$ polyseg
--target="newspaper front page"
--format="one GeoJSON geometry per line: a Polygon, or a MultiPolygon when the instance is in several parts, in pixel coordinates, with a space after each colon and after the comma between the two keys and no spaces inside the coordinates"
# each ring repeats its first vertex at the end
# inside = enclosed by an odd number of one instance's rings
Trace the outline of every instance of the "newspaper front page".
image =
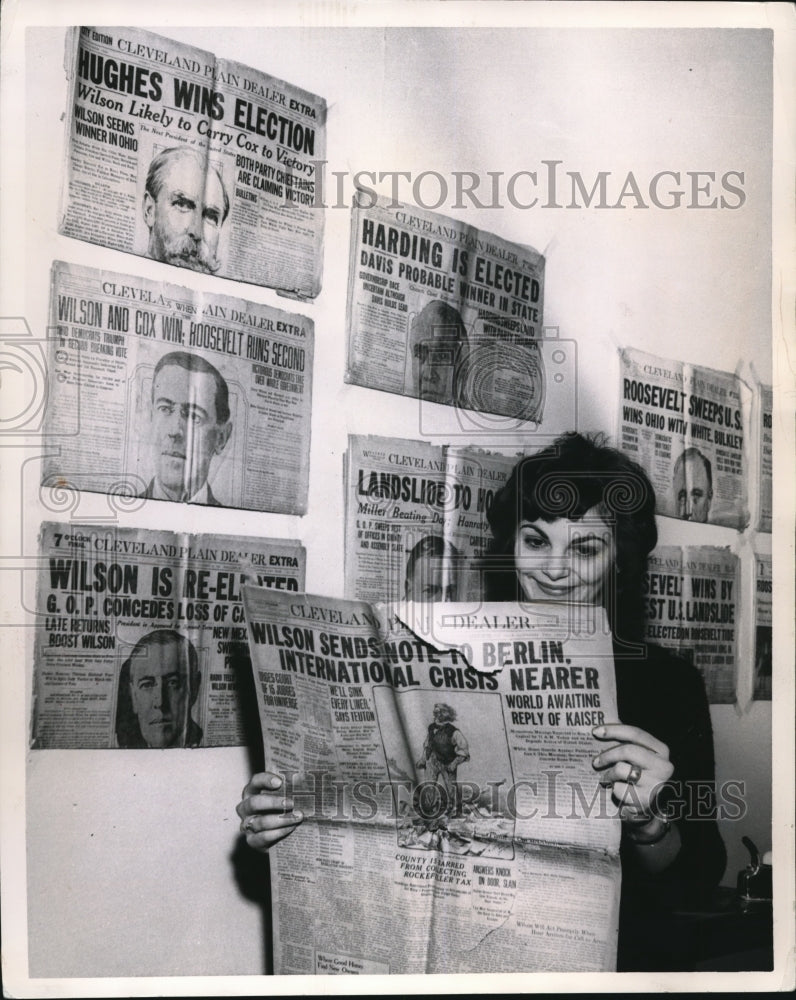
{"type": "Polygon", "coordinates": [[[149,498],[294,514],[305,514],[308,484],[314,327],[311,319],[262,305],[127,275],[54,262],[51,275],[49,394],[45,430],[57,447],[43,460],[42,485],[149,498]]]}
{"type": "Polygon", "coordinates": [[[771,386],[762,385],[759,389],[759,409],[760,431],[758,448],[759,452],[759,505],[758,530],[763,532],[772,533],[773,474],[772,456],[773,440],[772,418],[773,414],[773,390],[771,386]]]}
{"type": "Polygon", "coordinates": [[[662,546],[654,550],[649,559],[645,583],[646,607],[646,640],[674,650],[690,659],[702,674],[709,701],[714,704],[732,704],[736,701],[737,628],[741,608],[739,558],[727,549],[707,546],[662,546]]]}
{"type": "Polygon", "coordinates": [[[324,213],[316,206],[316,190],[325,156],[326,104],[323,99],[260,71],[133,27],[80,27],[68,33],[65,58],[68,80],[66,140],[60,231],[65,235],[205,273],[270,287],[299,298],[315,298],[321,286],[324,213]]]}
{"type": "Polygon", "coordinates": [[[531,247],[514,244],[443,215],[358,192],[352,210],[347,319],[348,340],[346,382],[484,413],[503,415],[525,421],[541,421],[547,387],[545,353],[542,337],[545,258],[531,247]]]}
{"type": "Polygon", "coordinates": [[[293,593],[304,589],[306,554],[298,541],[219,535],[189,535],[163,531],[45,522],[40,535],[31,745],[35,749],[212,747],[245,745],[256,737],[256,718],[252,714],[251,669],[241,593],[244,582],[293,593]]]}
{"type": "Polygon", "coordinates": [[[600,786],[591,764],[597,745],[591,727],[616,718],[615,683],[610,636],[601,610],[591,609],[592,621],[573,628],[570,607],[449,604],[383,606],[243,588],[267,767],[280,773],[305,821],[270,854],[275,974],[491,972],[609,970],[615,967],[620,871],[618,852],[620,827],[608,790],[600,786]]]}
{"type": "Polygon", "coordinates": [[[755,554],[755,584],[754,603],[755,625],[755,652],[753,680],[753,700],[772,701],[772,602],[773,592],[772,561],[771,556],[755,554]]]}
{"type": "Polygon", "coordinates": [[[478,599],[482,590],[478,565],[491,537],[486,517],[495,493],[505,484],[518,458],[473,448],[432,445],[422,441],[350,435],[345,462],[345,591],[348,598],[373,601],[478,599]]]}
{"type": "Polygon", "coordinates": [[[630,348],[621,350],[618,446],[645,469],[657,493],[659,513],[670,517],[743,529],[748,523],[747,477],[750,466],[746,432],[751,394],[737,376],[658,357],[630,348]]]}

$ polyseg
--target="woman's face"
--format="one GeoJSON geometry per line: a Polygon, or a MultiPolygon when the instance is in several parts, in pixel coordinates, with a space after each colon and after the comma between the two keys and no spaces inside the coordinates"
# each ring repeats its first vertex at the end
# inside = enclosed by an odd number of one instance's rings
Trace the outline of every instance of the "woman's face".
{"type": "Polygon", "coordinates": [[[613,532],[595,508],[590,508],[580,520],[561,518],[548,522],[542,520],[522,521],[518,528],[514,548],[515,565],[522,591],[528,600],[553,600],[578,603],[601,604],[606,583],[614,567],[616,553],[613,532]]]}

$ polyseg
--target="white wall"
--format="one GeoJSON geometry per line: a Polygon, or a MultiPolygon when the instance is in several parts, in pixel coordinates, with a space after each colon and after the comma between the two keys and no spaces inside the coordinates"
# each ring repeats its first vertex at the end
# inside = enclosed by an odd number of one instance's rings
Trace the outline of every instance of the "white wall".
{"type": "MultiPolygon", "coordinates": [[[[469,220],[506,238],[530,244],[547,254],[546,322],[577,342],[579,427],[614,431],[620,346],[633,345],[659,355],[749,375],[751,362],[763,381],[771,382],[769,225],[770,35],[738,32],[606,32],[543,30],[386,31],[381,29],[189,29],[172,26],[159,31],[282,77],[328,99],[329,170],[476,170],[538,170],[542,159],[558,159],[587,178],[602,170],[648,178],[658,170],[744,170],[747,202],[740,210],[470,210],[469,220]]],[[[27,871],[30,971],[35,976],[255,974],[265,969],[262,908],[239,892],[231,859],[237,840],[236,801],[252,765],[244,749],[162,752],[41,751],[27,754],[27,871]]],[[[328,209],[322,294],[303,310],[315,319],[316,339],[309,509],[306,518],[164,505],[118,517],[123,524],[256,534],[301,537],[308,551],[307,590],[342,595],[341,459],[349,432],[417,436],[417,401],[343,385],[348,210],[328,209]]],[[[4,288],[4,312],[26,316],[35,332],[45,329],[49,266],[54,258],[160,278],[158,264],[57,236],[57,185],[66,99],[61,28],[28,33],[24,183],[14,208],[25,281],[4,288]]],[[[722,827],[730,855],[728,882],[746,862],[741,832],[770,847],[771,706],[759,702],[744,713],[727,706],[712,708],[720,779],[745,780],[750,811],[746,821],[722,827]]],[[[770,537],[660,519],[661,543],[731,545],[740,555],[749,581],[751,545],[770,552],[770,537]]],[[[20,516],[24,553],[32,553],[39,521],[52,516],[89,518],[107,511],[102,496],[81,497],[79,511],[51,512],[51,498],[38,496],[34,470],[20,516]]],[[[267,290],[212,278],[214,289],[285,307],[285,302],[267,290]]],[[[751,666],[751,624],[747,617],[740,627],[741,689],[747,691],[751,666]]],[[[176,271],[172,280],[200,288],[208,278],[176,271]]]]}

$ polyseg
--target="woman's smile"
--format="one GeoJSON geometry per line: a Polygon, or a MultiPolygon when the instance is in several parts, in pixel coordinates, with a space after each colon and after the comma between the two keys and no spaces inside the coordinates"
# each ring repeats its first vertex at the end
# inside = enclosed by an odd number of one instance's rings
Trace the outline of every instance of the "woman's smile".
{"type": "Polygon", "coordinates": [[[612,530],[595,508],[590,508],[579,521],[562,518],[546,521],[540,519],[520,522],[515,540],[514,554],[518,577],[527,600],[565,600],[579,603],[602,604],[605,585],[615,566],[615,545],[612,530]]]}

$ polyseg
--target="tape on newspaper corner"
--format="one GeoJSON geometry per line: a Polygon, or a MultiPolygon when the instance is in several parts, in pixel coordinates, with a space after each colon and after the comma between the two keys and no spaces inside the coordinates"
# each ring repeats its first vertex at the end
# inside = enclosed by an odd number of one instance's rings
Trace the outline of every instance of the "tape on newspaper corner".
{"type": "Polygon", "coordinates": [[[481,413],[491,413],[529,422],[541,420],[545,400],[546,378],[542,354],[536,344],[499,343],[492,340],[482,347],[476,346],[456,368],[454,375],[454,397],[460,406],[481,413]]]}

